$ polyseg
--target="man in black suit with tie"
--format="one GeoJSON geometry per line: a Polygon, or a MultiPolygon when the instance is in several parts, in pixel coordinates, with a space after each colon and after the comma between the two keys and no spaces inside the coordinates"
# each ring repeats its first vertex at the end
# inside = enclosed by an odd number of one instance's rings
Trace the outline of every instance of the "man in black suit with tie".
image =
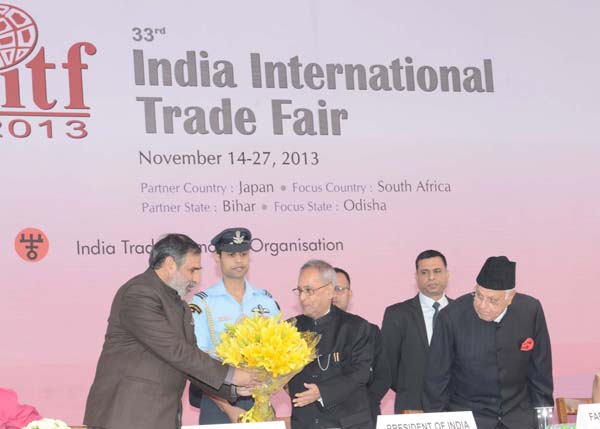
{"type": "Polygon", "coordinates": [[[382,325],[382,340],[391,370],[391,387],[396,393],[394,412],[398,414],[407,409],[412,410],[419,410],[423,408],[421,398],[423,391],[425,366],[434,325],[440,310],[446,306],[449,301],[445,294],[449,276],[446,258],[441,252],[434,250],[425,250],[418,255],[415,262],[416,270],[415,278],[420,292],[414,297],[403,302],[397,303],[386,308],[382,325]]]}

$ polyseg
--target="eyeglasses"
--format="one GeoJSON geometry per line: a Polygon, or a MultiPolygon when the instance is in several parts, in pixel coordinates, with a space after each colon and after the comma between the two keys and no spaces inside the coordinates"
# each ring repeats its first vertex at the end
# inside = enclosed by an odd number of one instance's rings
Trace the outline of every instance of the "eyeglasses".
{"type": "Polygon", "coordinates": [[[313,288],[309,286],[303,288],[299,287],[292,289],[292,291],[295,295],[300,296],[304,293],[308,296],[313,296],[316,292],[317,291],[331,284],[331,282],[329,282],[317,288],[313,288]]]}
{"type": "Polygon", "coordinates": [[[345,287],[337,285],[333,287],[335,288],[334,289],[335,293],[339,294],[343,293],[351,288],[349,287],[345,287]]]}
{"type": "Polygon", "coordinates": [[[482,304],[486,302],[490,305],[494,307],[498,307],[502,304],[501,300],[499,298],[491,297],[486,297],[482,295],[477,291],[475,291],[470,294],[475,298],[473,299],[475,299],[482,304]]]}

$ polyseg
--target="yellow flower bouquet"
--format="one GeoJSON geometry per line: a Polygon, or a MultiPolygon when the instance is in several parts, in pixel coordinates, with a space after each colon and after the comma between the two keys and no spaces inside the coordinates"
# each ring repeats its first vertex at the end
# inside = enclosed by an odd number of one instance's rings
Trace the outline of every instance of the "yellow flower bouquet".
{"type": "Polygon", "coordinates": [[[264,383],[252,389],[252,396],[255,400],[254,406],[240,417],[240,422],[258,422],[274,420],[275,416],[270,400],[271,395],[283,388],[293,376],[299,372],[316,357],[316,346],[320,338],[317,333],[309,332],[300,332],[292,322],[281,321],[281,315],[271,318],[255,315],[252,317],[244,317],[240,319],[233,325],[226,325],[226,329],[221,335],[221,342],[216,348],[217,355],[222,359],[224,364],[229,364],[235,367],[258,371],[264,375],[264,383]]]}

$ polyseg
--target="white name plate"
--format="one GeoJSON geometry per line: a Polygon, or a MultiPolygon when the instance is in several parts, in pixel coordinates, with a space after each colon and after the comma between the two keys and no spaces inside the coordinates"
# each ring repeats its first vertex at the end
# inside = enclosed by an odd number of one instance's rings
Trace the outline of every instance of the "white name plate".
{"type": "Polygon", "coordinates": [[[595,404],[582,404],[578,406],[578,410],[577,414],[576,425],[577,429],[600,429],[600,402],[595,404]]]}
{"type": "Polygon", "coordinates": [[[208,425],[204,425],[182,426],[182,429],[286,429],[285,423],[282,421],[274,421],[270,422],[248,423],[224,424],[208,425]]]}
{"type": "Polygon", "coordinates": [[[471,411],[462,411],[460,412],[426,413],[416,414],[380,415],[377,419],[377,429],[476,429],[476,425],[471,411]]]}

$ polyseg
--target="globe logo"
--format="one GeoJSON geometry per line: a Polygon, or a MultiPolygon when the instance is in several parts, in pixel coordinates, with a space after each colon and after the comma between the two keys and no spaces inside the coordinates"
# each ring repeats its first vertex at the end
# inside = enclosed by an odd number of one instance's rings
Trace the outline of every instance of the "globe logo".
{"type": "Polygon", "coordinates": [[[38,34],[37,25],[28,13],[14,6],[5,4],[0,4],[0,71],[9,68],[19,63],[29,56],[33,50],[37,42],[38,34]]]}

